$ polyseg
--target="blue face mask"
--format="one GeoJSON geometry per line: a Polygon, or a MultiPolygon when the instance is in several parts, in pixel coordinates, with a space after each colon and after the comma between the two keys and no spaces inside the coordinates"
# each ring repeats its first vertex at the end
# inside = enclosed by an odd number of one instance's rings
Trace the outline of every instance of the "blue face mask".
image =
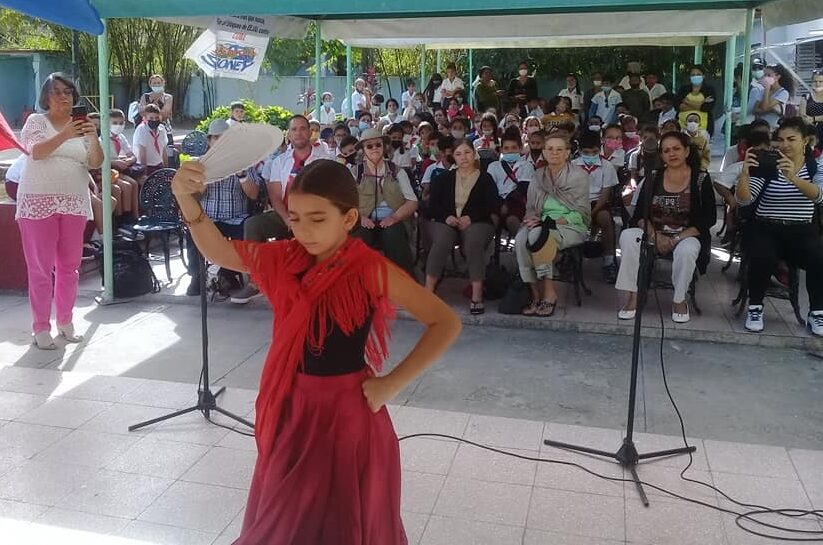
{"type": "Polygon", "coordinates": [[[360,122],[359,125],[360,130],[363,131],[369,128],[370,124],[366,122],[360,122]]]}
{"type": "Polygon", "coordinates": [[[516,153],[505,153],[501,154],[501,160],[509,163],[513,163],[519,160],[520,156],[520,154],[515,152],[516,153]]]}
{"type": "Polygon", "coordinates": [[[692,85],[697,86],[702,84],[704,80],[704,76],[700,75],[693,75],[690,77],[690,81],[692,85]]]}
{"type": "Polygon", "coordinates": [[[612,89],[613,88],[609,85],[604,85],[600,88],[606,93],[610,92],[612,89]]]}
{"type": "Polygon", "coordinates": [[[597,155],[585,155],[581,154],[580,157],[585,165],[588,166],[593,166],[599,163],[599,156],[597,155]]]}

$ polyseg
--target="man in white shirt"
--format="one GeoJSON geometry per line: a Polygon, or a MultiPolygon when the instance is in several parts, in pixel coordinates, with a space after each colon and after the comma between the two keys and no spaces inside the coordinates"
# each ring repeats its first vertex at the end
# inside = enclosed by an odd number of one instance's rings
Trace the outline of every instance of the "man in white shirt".
{"type": "Polygon", "coordinates": [[[167,151],[166,147],[168,140],[165,127],[161,124],[159,108],[153,104],[148,104],[143,111],[146,121],[137,127],[133,136],[133,150],[137,158],[137,162],[146,167],[146,175],[150,175],[155,171],[165,167],[168,161],[167,151]]]}
{"type": "MultiPolygon", "coordinates": [[[[287,150],[272,161],[269,177],[266,184],[271,210],[247,219],[244,224],[244,240],[263,242],[273,239],[290,238],[287,203],[289,189],[295,178],[305,165],[320,159],[334,160],[334,156],[329,154],[327,146],[313,146],[310,140],[309,120],[301,115],[295,115],[289,120],[287,137],[291,145],[287,150]]],[[[250,281],[242,290],[232,296],[231,303],[243,304],[260,295],[259,289],[250,281]]]]}
{"type": "Polygon", "coordinates": [[[401,96],[401,103],[404,110],[409,107],[413,106],[415,94],[416,94],[416,85],[414,79],[408,79],[406,82],[406,91],[403,92],[401,96]]]}
{"type": "Polygon", "coordinates": [[[362,112],[368,112],[367,101],[365,93],[366,83],[362,78],[358,78],[355,82],[355,89],[351,96],[349,104],[354,117],[358,118],[362,112]]]}
{"type": "Polygon", "coordinates": [[[604,124],[611,124],[617,122],[617,105],[622,103],[622,97],[618,92],[613,90],[612,84],[613,82],[610,76],[604,75],[602,78],[601,90],[593,96],[591,106],[588,113],[589,117],[596,116],[600,118],[604,124]]]}
{"type": "Polygon", "coordinates": [[[456,65],[453,63],[449,63],[446,68],[447,77],[443,81],[440,87],[440,92],[441,102],[444,108],[448,108],[449,99],[453,97],[456,90],[460,89],[463,90],[465,89],[464,83],[457,75],[456,65]]]}
{"type": "Polygon", "coordinates": [[[517,133],[512,131],[505,133],[501,140],[500,159],[489,164],[487,172],[496,183],[500,198],[504,201],[501,210],[501,216],[504,220],[505,227],[512,236],[516,235],[525,214],[526,193],[529,184],[534,180],[535,172],[533,167],[528,158],[521,155],[522,149],[522,140],[517,133]]]}
{"type": "Polygon", "coordinates": [[[580,139],[580,156],[571,162],[585,170],[589,176],[589,194],[592,211],[592,235],[596,234],[598,230],[602,231],[601,243],[603,248],[603,271],[604,277],[608,283],[612,284],[616,281],[617,269],[615,262],[615,230],[610,208],[613,188],[619,183],[616,169],[611,163],[600,155],[601,147],[600,137],[595,132],[585,132],[580,139]]]}

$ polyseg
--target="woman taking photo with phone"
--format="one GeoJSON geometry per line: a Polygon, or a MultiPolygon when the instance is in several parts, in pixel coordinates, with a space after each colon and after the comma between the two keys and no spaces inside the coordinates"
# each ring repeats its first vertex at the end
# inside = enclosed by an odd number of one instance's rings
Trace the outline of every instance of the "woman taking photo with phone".
{"type": "Polygon", "coordinates": [[[56,307],[57,331],[64,342],[81,342],[83,337],[75,334],[72,313],[77,293],[85,225],[92,216],[88,170],[101,168],[103,154],[94,125],[85,118],[72,119],[72,108],[81,99],[72,81],[61,73],[52,73],[42,85],[39,104],[44,113],[30,115],[21,133],[21,140],[29,155],[18,189],[16,217],[19,227],[27,266],[29,298],[32,311],[34,343],[39,349],[52,350],[57,348],[51,333],[50,317],[53,299],[56,307]]]}
{"type": "Polygon", "coordinates": [[[807,318],[807,327],[815,336],[823,336],[823,243],[819,235],[817,225],[812,223],[816,205],[823,203],[823,168],[814,158],[811,147],[812,128],[798,116],[782,121],[776,132],[779,157],[773,158],[771,166],[760,163],[769,160],[769,155],[749,148],[737,185],[736,197],[740,206],[754,206],[754,219],[744,232],[744,252],[749,256],[748,279],[749,303],[745,328],[753,332],[761,332],[764,328],[763,298],[778,261],[783,260],[788,264],[805,270],[810,309],[807,318]]]}

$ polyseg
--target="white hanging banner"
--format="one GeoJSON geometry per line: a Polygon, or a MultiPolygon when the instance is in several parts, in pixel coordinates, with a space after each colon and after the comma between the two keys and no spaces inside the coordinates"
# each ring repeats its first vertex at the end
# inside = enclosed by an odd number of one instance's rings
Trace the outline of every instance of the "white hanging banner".
{"type": "Polygon", "coordinates": [[[215,17],[213,25],[201,34],[183,55],[194,61],[208,76],[237,78],[249,81],[257,81],[271,34],[264,17],[246,16],[215,17]]]}

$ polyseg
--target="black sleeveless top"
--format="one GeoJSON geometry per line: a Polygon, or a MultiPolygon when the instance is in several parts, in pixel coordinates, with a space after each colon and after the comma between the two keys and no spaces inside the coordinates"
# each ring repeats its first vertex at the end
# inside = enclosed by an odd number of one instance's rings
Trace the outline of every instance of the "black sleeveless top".
{"type": "Polygon", "coordinates": [[[326,376],[336,376],[360,371],[366,366],[365,357],[365,346],[371,329],[373,314],[365,322],[362,327],[357,329],[349,336],[345,335],[341,329],[334,325],[325,340],[322,351],[318,354],[313,353],[308,346],[304,347],[304,361],[302,366],[298,371],[307,375],[326,376]]]}
{"type": "Polygon", "coordinates": [[[818,117],[819,116],[823,116],[823,102],[816,102],[811,94],[808,94],[806,101],[806,110],[805,114],[808,116],[818,117]]]}

